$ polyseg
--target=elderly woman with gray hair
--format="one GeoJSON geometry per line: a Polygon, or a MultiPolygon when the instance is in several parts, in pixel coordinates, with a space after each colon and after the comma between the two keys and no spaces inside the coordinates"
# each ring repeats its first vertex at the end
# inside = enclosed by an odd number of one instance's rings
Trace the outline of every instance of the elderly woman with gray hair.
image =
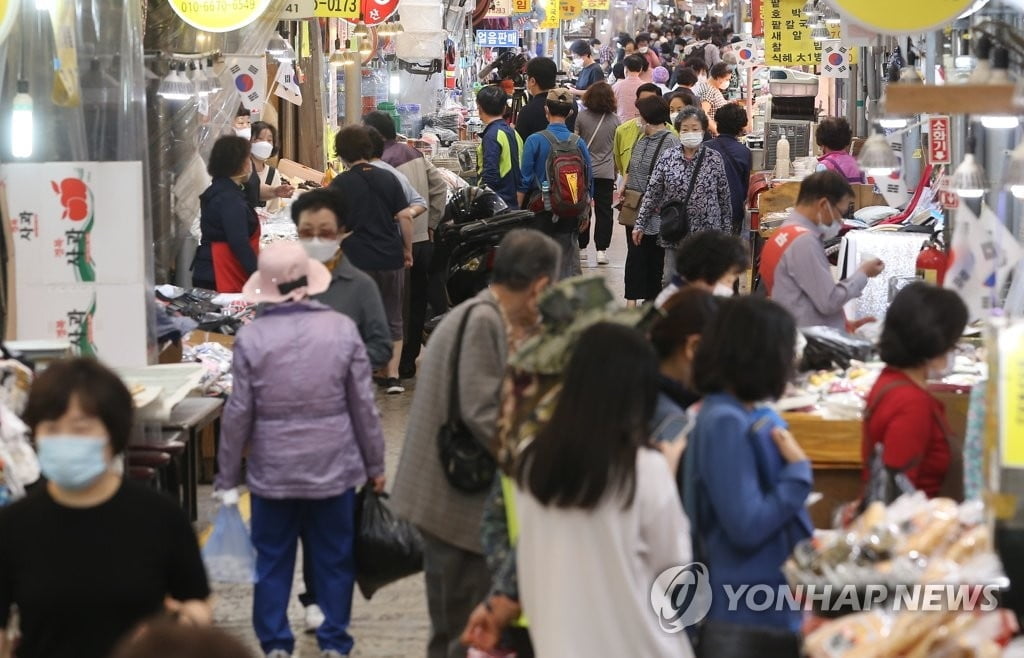
{"type": "Polygon", "coordinates": [[[491,286],[453,309],[432,333],[412,404],[405,441],[390,502],[394,511],[417,526],[424,536],[424,566],[428,606],[432,628],[427,654],[429,658],[452,658],[466,655],[459,636],[473,609],[489,591],[491,579],[481,542],[481,524],[489,486],[473,494],[456,488],[449,481],[438,454],[438,433],[448,421],[451,407],[458,411],[458,417],[478,444],[493,456],[497,456],[497,426],[502,382],[509,353],[535,330],[539,322],[538,299],[546,287],[558,277],[562,249],[557,242],[538,231],[523,228],[508,233],[498,247],[491,286]]]}

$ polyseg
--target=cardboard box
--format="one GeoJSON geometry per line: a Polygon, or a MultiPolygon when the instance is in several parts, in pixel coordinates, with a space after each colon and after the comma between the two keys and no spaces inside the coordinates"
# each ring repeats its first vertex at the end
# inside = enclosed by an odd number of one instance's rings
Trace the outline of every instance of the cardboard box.
{"type": "Polygon", "coordinates": [[[223,334],[212,332],[196,330],[188,334],[183,342],[184,345],[193,347],[204,343],[211,342],[221,344],[229,349],[233,349],[235,337],[223,334]]]}

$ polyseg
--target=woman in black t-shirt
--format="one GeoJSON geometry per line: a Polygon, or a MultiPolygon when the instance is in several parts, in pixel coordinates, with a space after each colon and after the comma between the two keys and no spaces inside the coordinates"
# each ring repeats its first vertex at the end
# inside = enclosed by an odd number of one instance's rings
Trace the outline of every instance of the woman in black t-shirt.
{"type": "MultiPolygon", "coordinates": [[[[206,600],[210,593],[196,538],[190,523],[173,501],[159,493],[125,480],[112,466],[115,457],[124,451],[132,428],[133,398],[118,376],[92,359],[74,359],[54,363],[34,381],[24,416],[33,433],[43,474],[49,480],[26,498],[0,511],[0,629],[6,629],[12,604],[19,608],[21,637],[14,654],[20,658],[107,658],[118,640],[145,619],[171,611],[186,623],[209,624],[212,613],[206,600]]],[[[8,648],[5,633],[0,631],[0,656],[8,648]]]]}

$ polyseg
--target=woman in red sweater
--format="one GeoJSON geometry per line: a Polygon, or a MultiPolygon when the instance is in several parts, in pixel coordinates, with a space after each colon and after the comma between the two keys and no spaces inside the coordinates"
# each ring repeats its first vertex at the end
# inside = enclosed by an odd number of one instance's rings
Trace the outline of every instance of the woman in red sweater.
{"type": "Polygon", "coordinates": [[[931,497],[937,496],[943,484],[950,464],[949,431],[944,405],[927,391],[927,381],[943,377],[952,370],[956,344],[967,323],[968,311],[957,293],[924,283],[914,283],[903,289],[895,298],[888,311],[879,345],[881,358],[887,365],[869,395],[865,412],[862,451],[864,481],[868,479],[871,460],[879,443],[883,444],[883,462],[888,469],[905,473],[914,486],[931,497]]]}

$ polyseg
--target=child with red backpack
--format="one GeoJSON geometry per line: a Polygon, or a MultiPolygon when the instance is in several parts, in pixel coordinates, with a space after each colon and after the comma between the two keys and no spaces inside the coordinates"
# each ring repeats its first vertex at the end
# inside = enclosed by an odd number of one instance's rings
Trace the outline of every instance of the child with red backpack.
{"type": "Polygon", "coordinates": [[[548,128],[529,137],[524,144],[521,168],[521,178],[518,195],[521,207],[537,213],[537,227],[552,236],[562,248],[561,279],[581,274],[578,240],[579,231],[589,223],[593,194],[593,175],[590,154],[583,140],[570,132],[565,122],[576,106],[571,93],[563,89],[554,89],[547,92],[545,113],[549,122],[548,128]]]}

